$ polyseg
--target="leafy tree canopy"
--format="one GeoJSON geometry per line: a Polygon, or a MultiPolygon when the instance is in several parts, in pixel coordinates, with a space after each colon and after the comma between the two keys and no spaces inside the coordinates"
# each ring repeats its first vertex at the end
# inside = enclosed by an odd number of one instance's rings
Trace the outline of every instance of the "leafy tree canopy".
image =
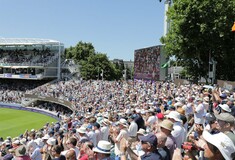
{"type": "Polygon", "coordinates": [[[82,60],[87,60],[88,57],[93,55],[95,54],[95,50],[92,44],[93,43],[87,43],[80,41],[75,47],[71,47],[66,49],[65,54],[66,52],[66,58],[69,59],[73,59],[77,62],[81,61],[82,60]]]}
{"type": "Polygon", "coordinates": [[[191,77],[195,79],[199,77],[203,77],[207,78],[208,74],[209,58],[209,54],[217,62],[216,73],[217,79],[231,80],[235,80],[235,70],[233,69],[235,66],[234,56],[235,50],[235,33],[230,31],[235,20],[235,1],[233,0],[174,0],[174,3],[168,12],[168,20],[170,23],[170,28],[168,34],[164,37],[161,38],[161,42],[165,44],[164,48],[166,53],[170,56],[175,55],[177,59],[187,71],[187,74],[191,75],[191,77]]]}

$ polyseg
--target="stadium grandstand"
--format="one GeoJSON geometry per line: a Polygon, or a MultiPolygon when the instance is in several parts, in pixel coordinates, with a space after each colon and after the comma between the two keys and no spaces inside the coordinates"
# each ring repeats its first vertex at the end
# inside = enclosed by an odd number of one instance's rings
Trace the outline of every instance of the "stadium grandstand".
{"type": "Polygon", "coordinates": [[[52,111],[71,114],[74,110],[71,103],[67,100],[52,96],[48,95],[41,95],[36,92],[30,92],[31,90],[37,90],[38,87],[48,86],[64,79],[69,80],[77,71],[77,65],[75,65],[74,61],[70,60],[64,58],[64,44],[59,41],[48,39],[24,38],[0,38],[0,92],[2,96],[0,97],[1,105],[7,107],[10,105],[14,104],[15,107],[21,106],[26,107],[36,107],[40,109],[45,109],[50,112],[52,111]],[[33,94],[24,94],[29,92],[33,94]]]}
{"type": "Polygon", "coordinates": [[[61,56],[64,52],[64,46],[61,42],[53,40],[46,39],[24,38],[0,38],[0,78],[23,79],[36,79],[55,78],[60,79],[60,72],[61,56]]]}

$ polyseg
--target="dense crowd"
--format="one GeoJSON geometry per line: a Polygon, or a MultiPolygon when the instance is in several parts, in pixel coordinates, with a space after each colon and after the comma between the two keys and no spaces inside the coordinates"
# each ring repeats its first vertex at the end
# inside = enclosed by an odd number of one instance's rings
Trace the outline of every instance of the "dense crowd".
{"type": "Polygon", "coordinates": [[[34,89],[39,86],[49,81],[40,81],[26,80],[28,81],[22,80],[4,79],[0,79],[0,94],[1,94],[0,98],[0,102],[9,103],[21,103],[22,99],[23,97],[24,99],[24,93],[25,95],[26,91],[34,89]]]}
{"type": "MultiPolygon", "coordinates": [[[[234,104],[235,92],[231,91],[215,86],[207,86],[191,84],[178,86],[169,82],[155,82],[138,80],[125,82],[121,81],[72,81],[60,81],[53,84],[48,84],[26,91],[26,93],[52,97],[69,101],[73,103],[77,111],[72,114],[65,116],[61,121],[50,124],[48,123],[39,130],[28,130],[23,134],[18,137],[1,139],[0,145],[2,159],[30,159],[34,160],[63,159],[74,159],[83,160],[94,159],[103,160],[122,159],[161,160],[202,159],[209,159],[230,160],[235,159],[235,108],[234,104]]],[[[47,107],[55,109],[56,106],[46,104],[47,107]]],[[[39,107],[45,107],[44,104],[39,107]]]]}
{"type": "Polygon", "coordinates": [[[55,52],[49,50],[51,49],[47,48],[45,50],[41,50],[37,49],[30,50],[24,49],[25,50],[20,49],[18,50],[6,50],[0,49],[0,55],[1,53],[0,59],[0,63],[9,64],[18,64],[29,65],[44,64],[44,65],[48,64],[51,59],[57,55],[55,52]]]}

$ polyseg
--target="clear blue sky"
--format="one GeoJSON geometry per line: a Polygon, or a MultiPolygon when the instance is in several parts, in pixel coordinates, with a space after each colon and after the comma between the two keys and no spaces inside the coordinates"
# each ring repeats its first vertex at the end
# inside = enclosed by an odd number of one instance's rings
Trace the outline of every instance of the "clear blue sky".
{"type": "Polygon", "coordinates": [[[65,47],[74,46],[80,41],[87,42],[91,42],[97,52],[106,53],[110,60],[117,58],[127,60],[134,60],[134,50],[161,44],[159,40],[163,34],[164,6],[164,0],[160,4],[159,0],[1,0],[0,11],[0,37],[11,38],[35,38],[52,39],[60,41],[64,43],[65,47]]]}

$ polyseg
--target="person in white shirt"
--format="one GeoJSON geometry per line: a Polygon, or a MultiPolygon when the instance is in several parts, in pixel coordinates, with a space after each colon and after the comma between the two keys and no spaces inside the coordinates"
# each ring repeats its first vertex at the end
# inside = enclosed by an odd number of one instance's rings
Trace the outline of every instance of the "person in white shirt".
{"type": "Polygon", "coordinates": [[[194,108],[193,106],[194,116],[194,122],[197,124],[204,124],[204,117],[203,117],[205,114],[204,110],[204,106],[202,102],[203,102],[202,98],[197,98],[196,100],[197,106],[196,104],[194,108]]]}
{"type": "Polygon", "coordinates": [[[126,120],[124,119],[120,119],[118,122],[120,131],[118,135],[116,137],[115,134],[111,135],[113,136],[111,137],[115,144],[114,152],[118,160],[118,156],[119,158],[120,159],[122,152],[121,154],[120,147],[120,140],[121,142],[122,138],[125,138],[127,141],[128,137],[128,132],[127,127],[128,129],[128,124],[126,120]]]}
{"type": "Polygon", "coordinates": [[[146,125],[147,129],[145,130],[150,131],[152,131],[152,127],[156,124],[154,123],[158,123],[158,119],[154,112],[154,109],[149,109],[148,112],[148,117],[146,121],[146,125]]]}
{"type": "Polygon", "coordinates": [[[180,113],[179,113],[176,111],[171,111],[166,117],[171,121],[173,122],[173,129],[171,133],[174,138],[175,138],[176,146],[177,148],[181,148],[181,144],[183,143],[186,138],[185,139],[186,135],[186,131],[182,124],[182,120],[180,118],[180,113]]]}
{"type": "Polygon", "coordinates": [[[128,119],[130,123],[130,125],[128,129],[129,137],[135,139],[136,139],[138,128],[138,126],[134,120],[136,117],[136,115],[132,115],[132,117],[131,115],[129,119],[128,119]]]}
{"type": "Polygon", "coordinates": [[[94,130],[92,130],[92,126],[90,123],[87,127],[87,136],[88,136],[90,141],[94,144],[97,144],[96,136],[94,130]]]}
{"type": "Polygon", "coordinates": [[[100,129],[100,124],[96,122],[93,124],[93,128],[92,129],[94,130],[96,138],[96,144],[95,142],[94,146],[97,146],[98,142],[100,141],[102,137],[100,129]]]}
{"type": "Polygon", "coordinates": [[[102,123],[101,132],[101,136],[102,134],[101,139],[102,140],[108,141],[109,131],[109,123],[108,119],[104,119],[100,122],[102,123]]]}

